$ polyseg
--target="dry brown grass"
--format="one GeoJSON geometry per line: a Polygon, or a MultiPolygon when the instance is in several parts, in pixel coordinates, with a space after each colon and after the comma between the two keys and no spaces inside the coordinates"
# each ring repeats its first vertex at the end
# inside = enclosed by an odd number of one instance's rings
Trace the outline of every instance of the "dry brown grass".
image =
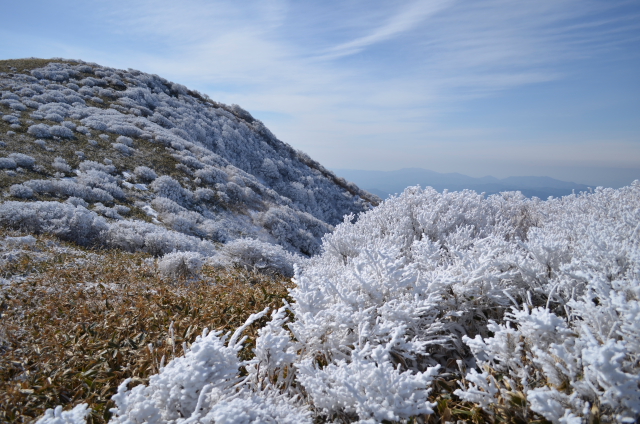
{"type": "MultiPolygon", "coordinates": [[[[86,251],[60,242],[54,249],[52,237],[39,236],[37,245],[11,264],[3,266],[1,278],[23,276],[23,282],[13,282],[0,291],[0,422],[30,422],[46,410],[60,404],[67,408],[86,401],[93,410],[88,422],[101,423],[109,419],[110,397],[125,378],[134,378],[134,385],[146,382],[150,375],[158,372],[163,356],[168,360],[183,353],[183,342],[189,345],[204,328],[231,331],[243,324],[249,315],[270,306],[279,307],[287,293],[286,279],[270,277],[239,269],[222,271],[204,267],[201,279],[189,281],[169,281],[161,279],[147,255],[110,251],[86,251]],[[43,261],[34,260],[37,255],[48,251],[51,257],[43,261]],[[172,321],[175,329],[173,339],[168,331],[172,321]]],[[[256,330],[264,323],[259,322],[248,328],[249,341],[240,355],[249,356],[256,330]]]]}

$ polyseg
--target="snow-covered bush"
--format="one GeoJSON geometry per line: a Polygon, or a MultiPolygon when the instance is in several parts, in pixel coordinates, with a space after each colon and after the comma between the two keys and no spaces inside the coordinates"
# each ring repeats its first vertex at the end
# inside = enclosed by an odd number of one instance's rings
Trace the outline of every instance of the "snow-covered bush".
{"type": "Polygon", "coordinates": [[[204,182],[208,184],[227,183],[228,175],[223,171],[216,167],[210,166],[206,166],[202,169],[200,169],[195,172],[195,176],[200,179],[204,182]]]}
{"type": "Polygon", "coordinates": [[[32,247],[35,246],[37,239],[31,235],[27,235],[29,236],[6,237],[3,242],[4,245],[9,247],[16,248],[32,247]]]}
{"type": "Polygon", "coordinates": [[[150,187],[161,197],[165,197],[179,204],[184,206],[192,201],[193,195],[190,191],[182,187],[179,182],[170,177],[165,175],[157,178],[151,183],[150,187]]]}
{"type": "Polygon", "coordinates": [[[9,158],[13,159],[19,167],[32,168],[35,164],[35,159],[32,157],[28,155],[19,153],[11,153],[10,155],[9,153],[9,158]]]}
{"type": "MultiPolygon", "coordinates": [[[[51,136],[56,136],[62,138],[74,138],[73,131],[70,129],[64,126],[59,126],[55,125],[57,126],[51,126],[49,129],[51,136]]],[[[33,134],[39,137],[44,137],[43,135],[39,135],[33,134]]]]}
{"type": "Polygon", "coordinates": [[[116,170],[115,166],[111,164],[103,164],[93,161],[84,161],[79,164],[78,169],[83,172],[87,172],[91,170],[95,170],[103,172],[109,174],[113,174],[116,170]]]}
{"type": "Polygon", "coordinates": [[[70,240],[82,245],[99,244],[102,232],[108,229],[108,225],[102,218],[82,207],[76,207],[70,204],[54,202],[16,202],[10,201],[0,204],[0,224],[7,227],[35,233],[47,232],[55,235],[65,240],[70,240]]]}
{"type": "Polygon", "coordinates": [[[107,173],[97,169],[89,169],[85,171],[78,172],[77,183],[87,187],[102,189],[114,197],[119,199],[123,199],[126,197],[124,192],[118,185],[118,180],[114,177],[107,173]]]}
{"type": "Polygon", "coordinates": [[[116,150],[125,155],[132,155],[135,150],[122,143],[112,143],[112,147],[116,150]]]}
{"type": "Polygon", "coordinates": [[[70,121],[64,121],[63,123],[62,121],[62,126],[63,126],[73,131],[75,131],[77,127],[78,126],[74,123],[70,121]]]}
{"type": "Polygon", "coordinates": [[[60,172],[69,173],[73,170],[72,169],[68,164],[64,158],[60,157],[56,157],[52,163],[52,167],[57,171],[60,172]]]}
{"type": "Polygon", "coordinates": [[[15,184],[10,187],[10,194],[15,197],[28,199],[33,197],[34,193],[32,189],[22,184],[15,184]]]}
{"type": "Polygon", "coordinates": [[[116,142],[119,143],[123,144],[129,147],[133,147],[133,140],[129,137],[123,136],[119,136],[116,138],[116,142]]]}
{"type": "Polygon", "coordinates": [[[46,115],[45,114],[44,119],[51,121],[58,122],[61,123],[64,119],[64,117],[59,114],[55,113],[50,113],[46,115]]]}
{"type": "Polygon", "coordinates": [[[17,167],[17,163],[13,159],[9,158],[0,158],[0,169],[14,169],[17,167]]]}
{"type": "Polygon", "coordinates": [[[245,324],[229,337],[220,337],[220,332],[210,332],[206,330],[196,340],[184,356],[174,359],[156,375],[152,376],[148,386],[140,385],[128,390],[129,379],[122,383],[114,397],[116,408],[112,409],[114,424],[131,424],[140,422],[157,423],[168,422],[183,423],[194,422],[227,424],[274,423],[290,424],[299,423],[312,423],[312,417],[308,409],[289,399],[278,396],[269,396],[267,392],[259,395],[246,388],[239,387],[243,383],[238,373],[239,369],[246,364],[238,359],[237,354],[245,338],[241,338],[242,331],[250,324],[265,315],[266,310],[261,313],[251,315],[245,324]]]}
{"type": "Polygon", "coordinates": [[[68,180],[30,180],[22,183],[37,193],[46,193],[58,196],[63,196],[68,197],[72,196],[81,198],[89,202],[113,202],[113,196],[101,188],[94,188],[68,180]]]}
{"type": "Polygon", "coordinates": [[[74,206],[82,206],[86,208],[88,207],[88,203],[82,199],[77,197],[69,197],[65,202],[70,204],[74,206]]]}
{"type": "MultiPolygon", "coordinates": [[[[422,372],[432,365],[446,366],[449,358],[459,358],[463,367],[473,365],[472,353],[481,370],[466,374],[467,385],[456,394],[489,410],[523,392],[527,407],[556,423],[580,417],[588,418],[595,403],[600,417],[622,421],[640,417],[639,352],[637,311],[639,306],[638,277],[638,230],[640,222],[640,183],[619,190],[599,189],[594,193],[569,196],[544,202],[526,199],[513,192],[484,198],[474,192],[444,193],[413,188],[360,217],[354,225],[347,221],[323,239],[323,254],[309,260],[296,275],[297,287],[292,291],[294,320],[289,326],[309,358],[321,357],[329,365],[308,372],[316,377],[310,385],[302,374],[298,378],[310,395],[318,389],[317,402],[332,402],[332,393],[321,389],[348,380],[350,373],[333,369],[354,366],[359,346],[393,346],[390,355],[410,371],[422,372]],[[493,377],[494,373],[505,376],[499,381],[493,377]],[[324,376],[330,369],[335,376],[324,376]]],[[[336,392],[335,399],[345,398],[348,392],[336,392]]]]}
{"type": "Polygon", "coordinates": [[[149,253],[155,256],[161,256],[176,251],[183,251],[198,252],[208,256],[213,255],[217,250],[214,244],[205,240],[166,229],[157,225],[140,221],[120,220],[111,224],[108,229],[102,236],[106,245],[133,252],[142,251],[149,253]]]}
{"type": "Polygon", "coordinates": [[[99,202],[94,204],[93,209],[96,212],[108,218],[115,219],[123,219],[119,212],[116,208],[111,208],[106,206],[99,202]]]}
{"type": "Polygon", "coordinates": [[[39,138],[50,138],[51,136],[50,128],[48,125],[44,124],[34,124],[36,125],[32,125],[28,128],[27,132],[32,135],[39,138]]]}
{"type": "Polygon", "coordinates": [[[219,258],[214,259],[224,266],[231,265],[246,267],[268,273],[279,273],[286,276],[293,276],[294,264],[302,259],[296,257],[285,250],[280,246],[267,243],[254,239],[242,238],[225,243],[219,258]]]}
{"type": "Polygon", "coordinates": [[[307,255],[312,255],[320,252],[320,240],[323,235],[331,231],[332,227],[314,217],[310,214],[298,211],[287,206],[271,207],[268,211],[262,213],[257,217],[257,221],[282,245],[295,251],[299,251],[307,255]]]}
{"type": "Polygon", "coordinates": [[[87,404],[80,404],[69,411],[62,411],[62,406],[58,406],[54,409],[47,409],[45,413],[35,424],[80,424],[85,422],[86,417],[90,414],[91,410],[89,409],[87,404]]]}
{"type": "Polygon", "coordinates": [[[204,258],[200,253],[194,252],[173,252],[165,255],[160,259],[158,261],[158,269],[163,276],[167,278],[185,278],[197,276],[202,268],[204,262],[204,258]]]}

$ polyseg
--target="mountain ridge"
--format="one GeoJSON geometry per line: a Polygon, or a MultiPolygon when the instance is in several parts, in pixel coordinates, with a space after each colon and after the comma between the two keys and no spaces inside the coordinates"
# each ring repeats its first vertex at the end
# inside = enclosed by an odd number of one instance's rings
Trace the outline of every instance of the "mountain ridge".
{"type": "Polygon", "coordinates": [[[322,236],[343,220],[344,215],[357,214],[378,203],[380,199],[337,176],[304,153],[277,139],[264,124],[238,105],[227,105],[211,100],[208,96],[157,76],[131,69],[121,70],[79,60],[32,59],[0,61],[0,170],[0,190],[5,201],[0,207],[0,224],[16,227],[30,226],[44,231],[65,233],[67,238],[87,244],[108,245],[132,250],[140,249],[160,255],[178,251],[194,251],[209,256],[222,252],[219,246],[250,239],[244,250],[254,250],[255,263],[276,245],[285,250],[275,256],[289,254],[310,256],[318,252],[322,236]],[[56,222],[82,220],[88,223],[69,232],[69,226],[64,229],[56,222]],[[15,218],[29,209],[30,217],[15,218]]]}
{"type": "Polygon", "coordinates": [[[526,176],[509,177],[500,179],[492,176],[486,176],[478,178],[472,177],[459,173],[441,173],[421,168],[404,168],[396,171],[376,171],[345,169],[334,169],[335,174],[340,175],[382,198],[386,198],[390,195],[400,193],[407,187],[415,185],[430,186],[440,192],[446,189],[450,191],[457,191],[468,189],[489,195],[507,191],[520,191],[527,197],[538,197],[544,200],[550,196],[559,197],[577,192],[590,190],[589,186],[555,179],[550,177],[526,176]]]}

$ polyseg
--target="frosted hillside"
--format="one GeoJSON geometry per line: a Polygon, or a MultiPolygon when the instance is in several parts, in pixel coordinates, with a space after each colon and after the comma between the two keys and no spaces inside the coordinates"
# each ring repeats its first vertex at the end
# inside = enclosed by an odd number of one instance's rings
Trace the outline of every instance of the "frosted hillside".
{"type": "Polygon", "coordinates": [[[161,255],[175,250],[194,251],[208,256],[219,249],[220,244],[240,240],[234,247],[248,252],[273,243],[282,247],[281,251],[266,247],[266,256],[294,254],[312,255],[319,252],[320,239],[348,214],[365,211],[379,199],[336,176],[303,153],[280,141],[258,120],[236,105],[229,106],[212,101],[206,96],[159,77],[132,70],[124,71],[78,61],[29,59],[0,62],[0,98],[0,186],[4,202],[0,207],[0,224],[31,230],[52,232],[80,243],[121,247],[130,250],[142,250],[161,255]]]}
{"type": "MultiPolygon", "coordinates": [[[[349,217],[323,240],[323,251],[297,270],[291,304],[285,304],[280,310],[257,313],[233,334],[204,333],[185,354],[169,363],[146,384],[129,388],[129,380],[123,382],[114,398],[113,423],[301,423],[324,422],[342,423],[425,422],[433,413],[456,398],[460,420],[479,422],[526,422],[579,423],[602,422],[635,423],[640,415],[640,186],[636,181],[630,188],[606,189],[544,201],[526,198],[517,192],[485,197],[472,191],[444,193],[412,187],[350,223],[349,217]],[[237,358],[244,328],[270,312],[271,320],[259,331],[253,358],[244,362],[237,358]]],[[[86,405],[79,405],[73,411],[49,410],[41,423],[82,422],[86,405]]]]}

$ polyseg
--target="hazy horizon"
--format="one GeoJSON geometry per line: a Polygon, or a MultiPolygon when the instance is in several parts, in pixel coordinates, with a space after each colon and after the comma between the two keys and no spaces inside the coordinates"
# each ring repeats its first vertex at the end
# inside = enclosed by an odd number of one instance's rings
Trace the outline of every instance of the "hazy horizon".
{"type": "Polygon", "coordinates": [[[618,188],[629,185],[635,180],[640,180],[640,168],[588,168],[578,169],[568,170],[564,172],[560,169],[549,168],[546,173],[534,174],[528,174],[523,172],[497,176],[492,174],[476,174],[466,173],[464,171],[457,171],[441,172],[430,169],[418,167],[401,168],[384,170],[374,169],[334,168],[330,168],[337,176],[342,176],[343,171],[370,172],[380,172],[391,173],[405,170],[414,169],[424,170],[434,172],[445,175],[450,174],[458,174],[478,179],[490,177],[496,178],[500,180],[512,177],[547,177],[566,182],[595,187],[601,186],[605,187],[618,188]]]}
{"type": "Polygon", "coordinates": [[[543,0],[531,3],[490,0],[468,4],[454,0],[412,1],[399,4],[377,1],[302,3],[286,1],[251,1],[241,4],[228,1],[114,1],[74,2],[14,2],[6,4],[0,36],[0,59],[27,57],[61,57],[84,60],[118,68],[133,68],[158,75],[200,91],[223,103],[237,103],[266,124],[278,138],[305,152],[328,168],[384,170],[418,167],[444,173],[456,172],[474,177],[544,176],[591,185],[615,186],[640,175],[640,35],[640,2],[621,1],[543,0]]]}

